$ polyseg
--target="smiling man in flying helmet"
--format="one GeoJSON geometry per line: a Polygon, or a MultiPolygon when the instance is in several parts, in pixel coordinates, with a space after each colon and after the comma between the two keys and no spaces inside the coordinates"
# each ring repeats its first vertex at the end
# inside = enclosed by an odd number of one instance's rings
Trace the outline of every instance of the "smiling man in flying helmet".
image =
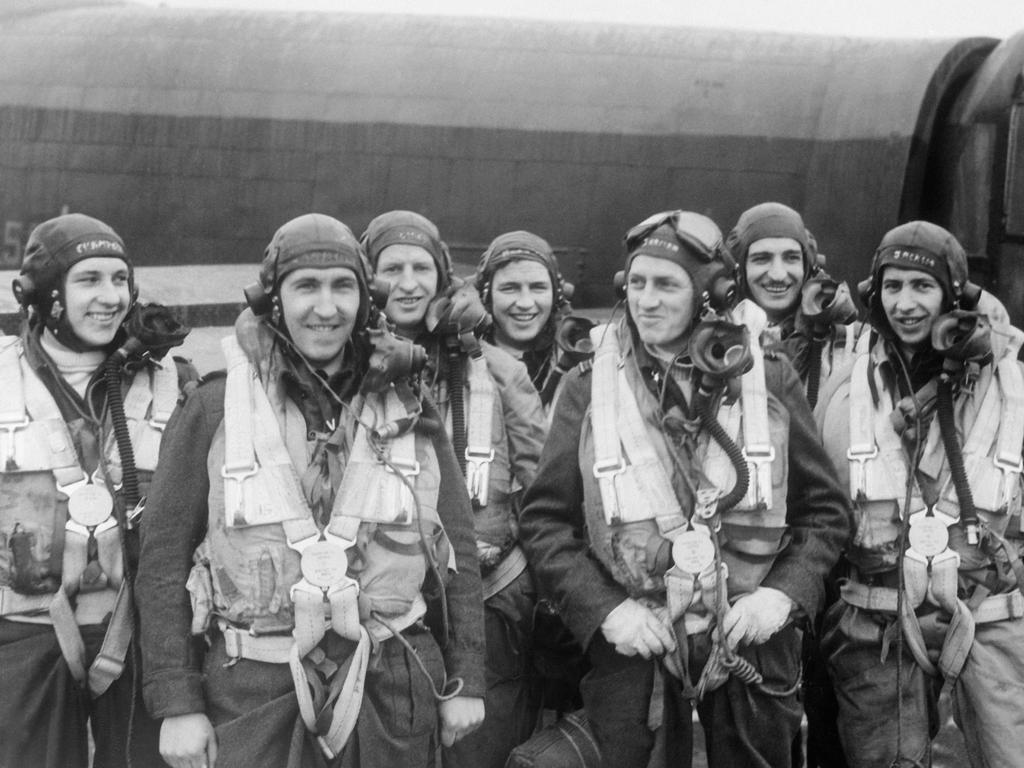
{"type": "Polygon", "coordinates": [[[348,227],[327,215],[307,213],[278,228],[265,253],[258,284],[245,290],[249,304],[224,345],[228,374],[205,382],[188,400],[168,430],[165,464],[150,494],[151,518],[145,529],[138,593],[142,617],[146,701],[154,716],[162,718],[161,753],[172,768],[201,765],[388,768],[430,765],[438,727],[446,746],[465,736],[484,719],[483,634],[479,576],[466,487],[435,409],[409,382],[423,351],[390,336],[370,302],[366,255],[348,227]],[[203,635],[210,644],[203,663],[192,655],[192,635],[203,635]]]}
{"type": "Polygon", "coordinates": [[[135,571],[137,525],[146,489],[156,465],[162,431],[177,402],[180,385],[192,377],[189,367],[157,361],[188,332],[158,308],[137,306],[133,266],[123,240],[108,224],[75,212],[44,221],[31,232],[14,292],[26,315],[19,337],[0,337],[0,372],[4,401],[0,419],[3,435],[0,473],[0,766],[44,765],[77,768],[151,764],[157,761],[157,726],[136,702],[131,584],[135,571]],[[95,749],[90,763],[90,735],[95,749]]]}
{"type": "Polygon", "coordinates": [[[997,302],[968,280],[967,254],[953,235],[935,224],[918,220],[894,228],[883,237],[863,287],[873,333],[871,347],[824,390],[816,412],[821,436],[855,507],[856,532],[848,551],[849,573],[841,585],[841,599],[825,616],[821,645],[839,694],[841,735],[849,765],[856,767],[927,763],[939,722],[936,716],[940,684],[951,691],[955,718],[965,737],[969,762],[976,767],[1017,765],[1024,750],[1024,713],[1019,704],[1024,685],[1024,600],[1021,594],[1021,452],[1024,439],[1024,373],[1017,358],[1024,334],[1006,323],[997,302]]]}
{"type": "Polygon", "coordinates": [[[821,579],[835,561],[849,528],[848,512],[814,432],[811,416],[791,366],[761,351],[759,339],[767,320],[763,311],[748,301],[734,307],[733,267],[716,224],[700,214],[672,210],[652,217],[626,233],[626,269],[616,279],[625,291],[627,315],[617,322],[591,331],[596,350],[593,366],[578,366],[566,376],[537,478],[525,497],[520,529],[535,573],[588,655],[593,666],[581,685],[588,718],[606,766],[647,766],[654,745],[652,701],[662,703],[667,765],[682,762],[694,699],[707,735],[709,766],[791,765],[790,744],[801,723],[798,695],[800,633],[793,619],[815,615],[821,603],[821,579]]]}

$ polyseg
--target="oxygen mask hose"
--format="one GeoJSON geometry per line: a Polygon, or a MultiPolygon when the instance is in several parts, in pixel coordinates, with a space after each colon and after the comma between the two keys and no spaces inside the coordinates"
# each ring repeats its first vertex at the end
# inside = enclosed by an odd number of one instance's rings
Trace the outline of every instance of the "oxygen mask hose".
{"type": "Polygon", "coordinates": [[[136,507],[141,498],[137,471],[133,449],[124,408],[123,396],[121,390],[121,372],[125,357],[122,347],[106,361],[104,373],[106,388],[106,395],[121,463],[122,477],[122,490],[125,508],[130,510],[136,507]]]}
{"type": "Polygon", "coordinates": [[[806,376],[807,390],[806,395],[808,403],[812,410],[816,407],[819,392],[821,373],[821,358],[824,342],[816,337],[808,341],[807,353],[808,357],[807,362],[807,371],[806,376]]]}
{"type": "Polygon", "coordinates": [[[447,352],[447,378],[449,405],[452,425],[452,441],[457,461],[462,475],[466,474],[466,458],[467,440],[463,382],[463,360],[457,341],[453,344],[449,344],[447,352]]]}
{"type": "Polygon", "coordinates": [[[962,448],[958,439],[954,420],[953,383],[950,377],[945,373],[941,375],[938,389],[937,412],[942,439],[958,499],[960,511],[968,544],[975,546],[979,543],[979,520],[965,468],[962,448]]]}

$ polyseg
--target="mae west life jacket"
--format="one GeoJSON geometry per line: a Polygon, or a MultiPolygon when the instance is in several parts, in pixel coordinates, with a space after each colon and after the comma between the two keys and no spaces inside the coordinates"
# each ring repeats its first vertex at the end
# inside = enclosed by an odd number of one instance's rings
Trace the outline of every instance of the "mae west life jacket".
{"type": "MultiPolygon", "coordinates": [[[[788,542],[786,535],[789,415],[780,402],[766,391],[763,356],[757,341],[765,313],[750,302],[741,302],[735,315],[751,329],[754,368],[742,377],[740,398],[720,403],[716,418],[746,455],[751,479],[745,498],[721,518],[721,573],[707,561],[709,543],[697,537],[706,536],[695,509],[682,509],[672,486],[672,447],[661,431],[655,401],[642,382],[630,349],[621,350],[616,327],[601,326],[591,331],[596,353],[593,366],[590,417],[584,422],[578,458],[583,469],[585,513],[591,548],[606,568],[631,596],[664,600],[667,583],[685,566],[684,582],[699,576],[697,585],[688,584],[680,595],[668,584],[669,609],[674,618],[686,611],[688,633],[707,628],[717,579],[725,579],[730,598],[755,590],[788,542]],[[671,548],[672,561],[657,554],[671,548]],[[699,575],[690,560],[695,553],[699,575]],[[690,622],[691,612],[704,617],[690,622]]],[[[702,458],[702,475],[711,485],[697,488],[695,504],[713,507],[719,497],[728,493],[736,482],[736,471],[720,445],[703,432],[698,439],[698,453],[702,458]]]]}
{"type": "MultiPolygon", "coordinates": [[[[120,530],[114,516],[114,490],[121,484],[121,459],[112,429],[107,433],[100,463],[90,478],[80,465],[72,437],[52,395],[27,362],[20,338],[4,337],[0,339],[0,387],[5,394],[0,416],[0,616],[15,621],[53,624],[69,667],[81,685],[88,681],[94,695],[101,693],[121,672],[125,650],[132,631],[130,597],[126,589],[120,530]],[[76,625],[99,624],[113,611],[114,618],[110,621],[98,664],[108,655],[117,656],[101,674],[84,668],[85,649],[76,625]],[[119,647],[112,650],[107,640],[119,647]]],[[[137,470],[150,476],[155,469],[163,430],[178,400],[177,369],[173,365],[137,372],[123,400],[137,470]]]]}
{"type": "Polygon", "coordinates": [[[353,407],[359,415],[343,477],[334,498],[329,521],[322,528],[316,522],[299,478],[311,459],[305,421],[297,406],[282,394],[279,381],[265,389],[245,353],[233,337],[222,342],[228,363],[224,419],[213,439],[209,455],[208,531],[187,584],[193,600],[193,632],[204,632],[215,614],[230,657],[290,664],[302,720],[330,759],[343,749],[358,716],[372,639],[380,642],[416,623],[427,612],[422,592],[430,557],[438,558],[442,567],[454,568],[454,560],[436,510],[441,471],[430,440],[411,431],[386,441],[381,453],[373,450],[366,425],[377,430],[408,415],[393,388],[385,396],[371,395],[353,407]],[[315,702],[308,680],[307,658],[329,630],[357,644],[339,696],[331,703],[315,702]],[[330,707],[327,726],[318,706],[330,707]]]}
{"type": "MultiPolygon", "coordinates": [[[[897,547],[903,520],[901,513],[907,490],[909,461],[900,436],[894,431],[891,419],[894,398],[879,368],[871,365],[874,353],[866,353],[855,360],[850,381],[849,408],[850,442],[848,453],[851,498],[859,511],[857,531],[848,557],[864,574],[894,569],[902,556],[897,547]],[[873,402],[871,376],[880,401],[873,402]]],[[[1020,536],[1021,487],[1021,447],[1024,436],[1024,378],[1015,357],[1024,335],[1019,332],[1015,345],[997,363],[983,367],[971,391],[963,389],[953,402],[957,430],[963,440],[962,453],[975,507],[984,526],[999,535],[1020,536]],[[1016,530],[1007,531],[1011,519],[1015,521],[1016,530]]],[[[991,559],[977,547],[968,545],[959,522],[960,506],[946,456],[937,415],[932,420],[925,441],[921,469],[936,480],[940,491],[931,513],[947,524],[950,547],[959,555],[961,568],[967,570],[987,566],[991,559]]],[[[912,475],[911,500],[907,515],[914,515],[926,508],[917,478],[912,475]]]]}
{"type": "MultiPolygon", "coordinates": [[[[466,436],[466,480],[474,511],[474,528],[486,599],[500,591],[526,570],[527,562],[524,554],[517,544],[519,538],[516,499],[518,484],[513,476],[508,433],[505,424],[501,394],[490,367],[502,363],[496,359],[507,354],[487,343],[481,343],[481,355],[465,355],[464,413],[466,436]]],[[[449,404],[448,383],[439,378],[433,393],[438,404],[449,404]]],[[[453,436],[452,408],[446,406],[442,409],[449,438],[453,436]]]]}
{"type": "Polygon", "coordinates": [[[209,477],[222,479],[210,483],[208,533],[201,550],[209,561],[214,613],[232,625],[261,634],[295,630],[294,586],[303,580],[304,545],[338,536],[339,583],[353,577],[357,583],[359,600],[356,624],[365,623],[382,639],[391,632],[371,616],[378,614],[400,629],[410,626],[425,612],[421,591],[427,567],[422,540],[448,551],[436,506],[440,479],[437,458],[429,439],[411,432],[388,441],[388,459],[414,488],[416,502],[402,478],[374,456],[364,424],[382,426],[406,413],[393,390],[386,398],[368,397],[363,400],[350,456],[324,532],[319,530],[302,489],[300,476],[309,461],[305,422],[296,405],[270,387],[265,390],[237,342],[226,338],[224,344],[229,366],[225,395],[225,419],[214,437],[208,457],[209,477]]]}

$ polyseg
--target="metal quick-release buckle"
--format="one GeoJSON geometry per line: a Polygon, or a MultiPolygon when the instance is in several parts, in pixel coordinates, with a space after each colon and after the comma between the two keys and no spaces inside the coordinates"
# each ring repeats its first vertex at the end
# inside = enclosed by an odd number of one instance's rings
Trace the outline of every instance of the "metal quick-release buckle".
{"type": "Polygon", "coordinates": [[[485,507],[488,502],[489,476],[490,466],[494,459],[495,453],[491,448],[483,449],[467,447],[465,451],[467,487],[472,500],[481,507],[485,507]]]}
{"type": "Polygon", "coordinates": [[[853,447],[849,448],[847,452],[847,458],[851,463],[851,475],[856,472],[856,478],[852,485],[857,489],[857,496],[858,498],[866,494],[867,490],[866,483],[867,479],[866,462],[877,458],[879,451],[877,445],[873,444],[870,450],[857,449],[853,447]]]}
{"type": "Polygon", "coordinates": [[[243,489],[245,481],[255,476],[260,468],[258,462],[254,461],[251,465],[240,467],[230,467],[226,464],[222,466],[221,477],[225,480],[231,480],[238,483],[238,505],[230,514],[230,519],[234,525],[244,525],[246,521],[243,489]]]}
{"type": "Polygon", "coordinates": [[[16,459],[16,446],[15,433],[19,430],[29,426],[30,422],[28,415],[23,413],[21,421],[10,421],[0,422],[0,431],[2,431],[3,443],[2,453],[0,453],[0,470],[5,471],[17,470],[18,466],[16,459]]]}
{"type": "Polygon", "coordinates": [[[772,496],[771,465],[775,458],[775,449],[770,445],[766,448],[760,447],[744,447],[742,451],[744,458],[749,465],[753,465],[755,471],[754,475],[757,479],[755,491],[757,495],[752,498],[756,503],[764,505],[766,509],[770,509],[772,504],[772,496]],[[768,491],[764,492],[766,487],[768,491]]]}
{"type": "Polygon", "coordinates": [[[593,475],[600,483],[607,482],[611,490],[611,495],[614,499],[614,508],[605,510],[606,519],[612,524],[619,524],[621,520],[621,504],[615,478],[625,472],[626,465],[624,460],[621,456],[615,459],[601,462],[595,462],[593,466],[593,475]]]}
{"type": "Polygon", "coordinates": [[[348,559],[347,550],[356,544],[354,540],[345,539],[325,531],[294,542],[289,542],[289,546],[300,554],[300,570],[303,578],[292,587],[293,594],[298,590],[310,592],[315,591],[326,597],[331,593],[354,586],[358,590],[358,581],[348,575],[348,559]]]}
{"type": "Polygon", "coordinates": [[[997,455],[993,460],[995,467],[1001,471],[1003,475],[1003,480],[998,507],[1002,507],[1004,504],[1008,504],[1012,497],[1015,477],[1024,474],[1024,458],[1017,454],[1013,454],[1018,458],[1015,463],[1005,459],[997,455]]]}
{"type": "Polygon", "coordinates": [[[411,523],[415,504],[415,499],[412,486],[414,480],[421,472],[421,465],[417,460],[408,461],[389,459],[385,466],[386,471],[398,475],[406,480],[400,481],[399,504],[402,514],[395,518],[394,524],[407,525],[411,523]]]}
{"type": "Polygon", "coordinates": [[[908,518],[909,526],[907,555],[920,562],[929,562],[948,551],[948,545],[949,539],[948,528],[958,522],[960,518],[949,515],[937,510],[933,506],[910,514],[908,518]]]}

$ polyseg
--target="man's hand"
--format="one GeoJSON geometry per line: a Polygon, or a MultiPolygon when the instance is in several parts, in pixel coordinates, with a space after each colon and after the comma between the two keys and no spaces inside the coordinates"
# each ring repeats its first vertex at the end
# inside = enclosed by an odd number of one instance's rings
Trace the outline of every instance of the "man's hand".
{"type": "Polygon", "coordinates": [[[736,649],[740,644],[749,645],[756,645],[764,643],[785,626],[793,610],[797,607],[795,602],[784,593],[776,589],[765,587],[758,587],[755,591],[739,598],[731,607],[724,617],[723,628],[729,648],[736,649]]]}
{"type": "Polygon", "coordinates": [[[485,714],[484,700],[482,698],[459,696],[452,699],[440,702],[439,713],[441,724],[441,737],[443,746],[449,747],[474,730],[483,722],[485,714]]]}
{"type": "Polygon", "coordinates": [[[613,645],[618,653],[628,656],[639,654],[646,659],[676,651],[676,643],[674,631],[664,616],[660,616],[632,598],[627,598],[607,615],[601,625],[601,630],[607,641],[613,645]]]}
{"type": "Polygon", "coordinates": [[[159,750],[161,755],[171,768],[214,768],[217,755],[216,738],[212,724],[204,713],[194,713],[164,718],[160,729],[159,750]]]}

